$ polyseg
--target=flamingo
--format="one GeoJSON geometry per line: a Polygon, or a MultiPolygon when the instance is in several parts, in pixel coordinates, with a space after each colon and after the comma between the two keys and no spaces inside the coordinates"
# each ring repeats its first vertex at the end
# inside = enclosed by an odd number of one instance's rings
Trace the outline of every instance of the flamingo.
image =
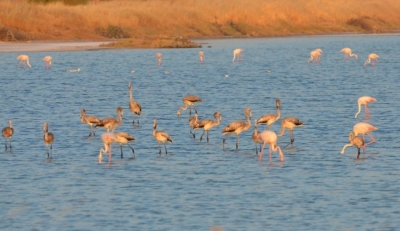
{"type": "Polygon", "coordinates": [[[310,52],[310,58],[308,60],[308,64],[310,61],[314,61],[316,63],[320,61],[320,55],[322,54],[322,50],[319,48],[316,49],[310,52]]]}
{"type": "Polygon", "coordinates": [[[31,64],[29,62],[29,56],[27,55],[19,55],[17,58],[17,60],[20,60],[20,62],[18,66],[19,68],[22,64],[25,68],[25,65],[28,65],[31,69],[31,64]]]}
{"type": "Polygon", "coordinates": [[[162,62],[162,54],[161,53],[157,53],[156,55],[158,62],[158,66],[161,66],[162,62]]]}
{"type": "Polygon", "coordinates": [[[118,107],[116,110],[116,115],[117,113],[118,120],[114,118],[107,118],[100,120],[101,121],[97,123],[95,127],[104,127],[108,133],[111,129],[113,134],[115,130],[122,122],[122,119],[123,111],[122,107],[118,107]]]}
{"type": "Polygon", "coordinates": [[[373,53],[372,53],[368,55],[368,59],[365,61],[364,66],[365,66],[370,63],[371,63],[371,66],[374,66],[378,60],[379,56],[377,54],[373,53]]]}
{"type": "Polygon", "coordinates": [[[198,119],[198,115],[196,111],[195,114],[195,115],[189,119],[190,132],[193,136],[194,139],[195,137],[195,131],[194,129],[197,124],[199,120],[198,119]],[[191,131],[194,130],[194,132],[191,131]]]}
{"type": "MultiPolygon", "coordinates": [[[[132,115],[136,114],[140,116],[142,111],[141,106],[138,102],[133,100],[133,91],[131,83],[129,81],[128,88],[130,92],[130,100],[129,107],[132,113],[132,115]]],[[[133,117],[133,119],[133,125],[135,122],[133,117]]],[[[138,120],[138,125],[139,123],[139,118],[138,120]]]]}
{"type": "Polygon", "coordinates": [[[197,54],[199,55],[200,63],[203,64],[204,62],[204,53],[205,52],[201,51],[197,54]]]}
{"type": "Polygon", "coordinates": [[[214,127],[219,126],[222,119],[222,116],[220,112],[219,111],[215,111],[213,117],[214,115],[215,121],[213,120],[208,119],[204,120],[201,121],[196,124],[195,129],[196,130],[200,128],[203,128],[203,132],[200,138],[200,142],[201,141],[204,134],[207,130],[207,142],[209,142],[209,130],[210,130],[214,127]]]}
{"type": "Polygon", "coordinates": [[[266,144],[269,144],[269,156],[271,163],[272,161],[272,151],[279,151],[279,155],[281,163],[282,162],[284,162],[284,156],[282,152],[280,147],[277,144],[277,137],[276,133],[272,131],[267,130],[262,132],[257,136],[264,142],[261,152],[260,150],[259,161],[263,160],[262,159],[263,151],[265,147],[266,144]]]}
{"type": "Polygon", "coordinates": [[[122,144],[127,144],[130,148],[132,150],[133,156],[133,160],[135,157],[134,149],[129,145],[129,142],[134,141],[136,139],[129,134],[125,132],[118,132],[116,133],[115,134],[115,138],[116,136],[115,142],[118,142],[120,144],[121,154],[121,158],[123,158],[122,144]]]}
{"type": "Polygon", "coordinates": [[[350,48],[343,48],[340,52],[344,53],[345,54],[345,58],[346,60],[350,58],[349,57],[355,56],[356,59],[358,59],[358,56],[356,54],[352,53],[352,49],[350,48]]]}
{"type": "Polygon", "coordinates": [[[102,148],[99,153],[98,160],[99,163],[102,163],[102,153],[104,153],[108,152],[109,156],[108,161],[110,164],[112,156],[112,150],[111,152],[112,146],[112,144],[114,141],[115,143],[117,138],[116,138],[115,134],[107,132],[107,133],[102,134],[101,138],[104,146],[104,149],[102,148]]]}
{"type": "Polygon", "coordinates": [[[52,157],[52,145],[54,141],[54,136],[53,134],[48,132],[49,128],[49,126],[47,122],[45,122],[43,127],[44,135],[44,143],[45,143],[48,156],[48,159],[51,159],[52,157]],[[48,146],[50,146],[50,150],[49,152],[48,146]],[[50,153],[51,151],[51,155],[50,153]]]}
{"type": "Polygon", "coordinates": [[[235,121],[230,123],[222,130],[222,134],[224,135],[227,134],[227,135],[223,140],[223,149],[224,151],[224,146],[226,139],[230,137],[233,133],[236,134],[236,151],[238,148],[238,137],[241,132],[248,130],[251,126],[251,122],[249,118],[250,117],[251,119],[252,115],[252,112],[250,108],[245,108],[244,111],[244,115],[246,119],[246,122],[242,121],[235,121]]]}
{"type": "Polygon", "coordinates": [[[182,101],[184,105],[184,107],[180,106],[176,114],[178,116],[180,116],[180,110],[187,110],[188,106],[190,107],[190,116],[191,114],[191,108],[192,106],[197,114],[197,111],[194,105],[197,102],[202,102],[202,100],[201,98],[194,95],[189,95],[184,97],[183,97],[182,101]]]}
{"type": "Polygon", "coordinates": [[[355,124],[353,128],[354,135],[357,136],[358,134],[362,134],[363,135],[363,139],[365,142],[365,135],[368,135],[371,139],[371,141],[367,143],[364,143],[363,148],[365,152],[365,150],[366,146],[376,142],[376,139],[369,133],[371,132],[379,129],[370,124],[364,122],[360,122],[356,124],[355,124]]]}
{"type": "Polygon", "coordinates": [[[165,150],[165,154],[167,154],[166,144],[165,144],[167,141],[171,143],[172,143],[172,140],[168,133],[164,131],[158,131],[156,130],[157,126],[157,121],[158,120],[154,119],[153,126],[153,135],[154,137],[157,141],[159,145],[159,154],[161,157],[161,147],[160,143],[164,143],[165,150]]]}
{"type": "Polygon", "coordinates": [[[358,111],[355,115],[355,119],[361,111],[361,105],[364,105],[365,107],[365,117],[366,119],[370,117],[370,112],[367,105],[369,103],[375,102],[378,101],[374,98],[369,96],[363,96],[358,98],[358,111]]]}
{"type": "Polygon", "coordinates": [[[305,125],[300,121],[300,120],[294,117],[287,117],[283,119],[282,118],[281,127],[281,132],[276,136],[283,136],[286,128],[288,130],[290,134],[290,139],[291,139],[289,144],[285,146],[285,147],[289,145],[290,144],[293,149],[294,138],[293,129],[297,127],[305,125]]]}
{"type": "Polygon", "coordinates": [[[279,98],[275,101],[277,114],[266,114],[262,116],[257,120],[257,124],[266,124],[266,130],[270,130],[270,125],[277,121],[280,117],[280,110],[281,102],[279,98]]]}
{"type": "Polygon", "coordinates": [[[262,140],[259,136],[260,132],[259,134],[257,127],[258,126],[257,124],[257,120],[255,120],[254,128],[254,132],[252,134],[252,138],[256,148],[256,153],[257,155],[260,151],[261,153],[261,146],[262,140]],[[260,143],[260,149],[258,152],[258,149],[257,144],[260,143]]]}
{"type": "Polygon", "coordinates": [[[93,125],[98,125],[96,124],[100,122],[100,120],[99,118],[95,116],[91,116],[86,114],[86,110],[84,109],[82,109],[80,113],[81,122],[84,123],[88,124],[90,127],[90,132],[88,136],[89,138],[93,133],[93,136],[95,136],[95,132],[93,128],[93,125]]]}
{"type": "MultiPolygon", "coordinates": [[[[343,154],[344,154],[346,148],[352,146],[356,146],[358,148],[358,152],[357,159],[359,158],[360,152],[360,147],[361,149],[364,145],[364,141],[363,138],[359,137],[355,135],[354,131],[351,131],[349,134],[349,144],[344,145],[340,153],[343,154]]],[[[365,152],[365,146],[364,148],[364,154],[365,152]]]]}
{"type": "Polygon", "coordinates": [[[11,146],[12,140],[12,136],[14,132],[14,128],[12,126],[12,120],[9,120],[9,125],[8,127],[4,127],[2,130],[2,134],[5,139],[5,150],[7,150],[7,139],[11,140],[9,142],[9,147],[11,151],[12,149],[12,144],[11,146]]]}
{"type": "Polygon", "coordinates": [[[238,61],[239,61],[243,60],[243,56],[242,53],[244,50],[239,48],[237,50],[236,48],[233,52],[233,58],[232,62],[235,62],[236,58],[237,57],[238,57],[238,61]]]}
{"type": "Polygon", "coordinates": [[[52,65],[52,57],[50,56],[46,56],[43,58],[44,64],[45,62],[45,67],[46,69],[50,69],[52,65]]]}

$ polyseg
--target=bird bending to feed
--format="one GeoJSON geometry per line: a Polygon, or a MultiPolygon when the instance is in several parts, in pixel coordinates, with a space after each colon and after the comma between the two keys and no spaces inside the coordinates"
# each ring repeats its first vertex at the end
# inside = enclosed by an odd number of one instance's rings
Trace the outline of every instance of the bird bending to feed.
{"type": "Polygon", "coordinates": [[[272,124],[279,119],[281,114],[280,115],[280,110],[281,102],[279,98],[275,101],[277,114],[266,114],[262,116],[257,120],[257,124],[266,124],[266,130],[270,130],[270,125],[272,124]]]}
{"type": "MultiPolygon", "coordinates": [[[[139,116],[141,115],[141,110],[142,112],[141,106],[138,102],[133,100],[133,91],[131,83],[129,81],[128,88],[130,92],[130,100],[129,107],[132,113],[132,117],[135,114],[139,116]]],[[[133,117],[133,119],[133,125],[135,122],[133,117]]],[[[139,118],[137,123],[139,124],[139,118]]]]}
{"type": "Polygon", "coordinates": [[[48,158],[52,158],[52,145],[54,141],[54,136],[53,134],[48,132],[49,128],[49,126],[47,122],[45,122],[43,127],[44,135],[44,143],[45,143],[48,156],[48,158]],[[50,146],[50,152],[48,147],[48,146],[50,146]]]}
{"type": "Polygon", "coordinates": [[[245,108],[244,111],[244,115],[246,119],[246,122],[242,121],[235,121],[228,124],[222,131],[222,135],[227,135],[223,140],[223,149],[224,151],[224,146],[226,139],[230,137],[232,134],[236,134],[236,151],[238,148],[238,137],[240,133],[247,130],[251,127],[251,123],[250,119],[252,116],[252,112],[250,108],[245,108]]]}
{"type": "Polygon", "coordinates": [[[116,141],[116,136],[112,133],[107,132],[107,133],[102,134],[101,138],[104,146],[104,148],[100,149],[99,155],[98,158],[98,162],[101,163],[102,163],[102,153],[107,153],[108,151],[109,156],[108,161],[110,164],[112,157],[112,143],[116,141]]]}
{"type": "Polygon", "coordinates": [[[70,69],[66,71],[68,72],[80,72],[81,69],[79,68],[75,69],[70,69]]]}
{"type": "Polygon", "coordinates": [[[26,67],[26,65],[30,67],[31,69],[31,64],[29,62],[29,56],[27,55],[19,55],[17,58],[17,60],[20,60],[20,62],[18,66],[19,68],[22,64],[23,67],[26,67]]]}
{"type": "Polygon", "coordinates": [[[359,158],[360,152],[360,148],[363,148],[365,153],[364,141],[363,138],[359,137],[355,135],[354,131],[353,131],[349,133],[349,144],[344,145],[340,153],[343,154],[345,153],[345,149],[348,147],[352,146],[356,146],[358,150],[357,160],[359,158]]]}
{"type": "Polygon", "coordinates": [[[158,66],[161,66],[162,62],[162,54],[161,53],[157,53],[156,55],[158,62],[158,66]]]}
{"type": "Polygon", "coordinates": [[[180,116],[180,110],[187,110],[188,106],[190,110],[190,116],[191,114],[191,108],[193,107],[196,113],[197,113],[197,111],[194,104],[197,102],[202,102],[202,100],[201,98],[194,95],[189,95],[184,97],[183,97],[182,101],[184,105],[183,107],[181,106],[179,107],[177,112],[176,115],[179,116],[180,116]]]}
{"type": "Polygon", "coordinates": [[[12,144],[11,146],[12,140],[12,136],[14,132],[14,128],[12,126],[12,120],[9,120],[9,125],[8,127],[4,127],[2,130],[2,135],[5,139],[5,150],[7,150],[7,139],[9,139],[9,147],[11,151],[12,149],[12,144]]]}
{"type": "Polygon", "coordinates": [[[203,64],[204,62],[204,53],[205,52],[201,51],[197,54],[199,55],[200,63],[203,64]]]}
{"type": "Polygon", "coordinates": [[[167,141],[171,143],[172,143],[172,139],[171,138],[168,134],[167,132],[163,131],[158,131],[156,130],[157,126],[157,121],[158,120],[154,119],[153,128],[153,135],[154,137],[157,141],[159,145],[159,155],[161,155],[161,147],[160,143],[164,143],[165,150],[165,154],[167,154],[166,144],[165,144],[167,141]]]}
{"type": "Polygon", "coordinates": [[[233,52],[233,58],[232,62],[235,62],[236,60],[236,58],[238,58],[237,60],[240,61],[244,59],[242,52],[245,50],[239,48],[237,50],[236,48],[233,52]]]}
{"type": "Polygon", "coordinates": [[[104,127],[108,133],[111,129],[111,132],[114,133],[115,129],[122,123],[122,119],[123,111],[122,107],[118,107],[116,110],[116,114],[118,118],[119,119],[111,118],[107,118],[100,120],[101,121],[97,123],[95,127],[104,127]]]}
{"type": "Polygon", "coordinates": [[[365,106],[365,110],[364,114],[365,118],[366,119],[370,117],[370,112],[367,105],[369,103],[375,102],[378,101],[374,98],[369,96],[363,96],[358,98],[358,111],[355,115],[355,119],[361,111],[361,105],[363,105],[365,106]]]}
{"type": "Polygon", "coordinates": [[[371,53],[370,55],[369,53],[368,59],[365,61],[364,66],[365,66],[370,63],[371,63],[371,66],[373,66],[377,63],[379,56],[377,54],[373,53],[371,53]]]}
{"type": "Polygon", "coordinates": [[[46,56],[43,58],[44,64],[45,62],[45,67],[46,69],[50,69],[52,65],[52,57],[50,56],[46,56]]]}
{"type": "Polygon", "coordinates": [[[214,114],[215,121],[210,119],[202,120],[198,122],[195,126],[195,130],[200,129],[198,128],[203,128],[203,132],[200,138],[200,142],[205,132],[207,132],[207,142],[209,142],[209,130],[210,130],[214,127],[219,126],[222,119],[222,116],[220,112],[219,111],[215,111],[214,114]]]}
{"type": "Polygon", "coordinates": [[[199,120],[198,119],[198,115],[196,111],[195,114],[195,115],[189,119],[190,132],[193,136],[194,139],[195,137],[195,127],[197,124],[199,120]],[[192,131],[193,129],[193,133],[192,131]]]}
{"type": "Polygon", "coordinates": [[[314,63],[318,63],[320,60],[320,55],[322,54],[322,50],[319,48],[316,49],[310,52],[310,58],[308,60],[308,64],[311,61],[316,62],[314,63]]]}
{"type": "Polygon", "coordinates": [[[344,53],[345,55],[345,57],[344,57],[346,60],[350,58],[348,57],[352,57],[354,56],[357,60],[358,58],[358,56],[356,54],[352,53],[352,49],[350,48],[343,48],[340,52],[344,53]]]}
{"type": "Polygon", "coordinates": [[[280,147],[277,144],[277,136],[275,132],[267,130],[268,131],[264,131],[259,134],[259,138],[263,141],[262,151],[261,149],[259,156],[259,161],[263,160],[262,159],[263,150],[264,150],[266,144],[269,144],[269,156],[271,163],[272,161],[272,151],[279,151],[279,153],[280,161],[283,162],[284,160],[284,156],[282,152],[280,147]]]}
{"type": "Polygon", "coordinates": [[[123,158],[122,144],[127,144],[130,148],[132,150],[133,156],[133,160],[135,157],[134,149],[130,146],[129,142],[134,141],[136,139],[129,134],[125,132],[116,132],[115,134],[115,138],[116,136],[115,142],[118,142],[120,144],[121,154],[121,158],[123,158]]]}
{"type": "Polygon", "coordinates": [[[303,123],[298,119],[294,117],[284,117],[286,118],[282,119],[281,126],[281,132],[276,136],[283,136],[286,128],[288,130],[290,134],[290,143],[284,147],[291,145],[291,148],[293,148],[294,138],[293,129],[300,126],[303,126],[303,123]]]}
{"type": "Polygon", "coordinates": [[[355,124],[353,128],[354,135],[357,136],[358,134],[362,134],[363,136],[364,143],[363,148],[365,153],[365,150],[366,146],[376,142],[376,139],[369,133],[371,132],[379,129],[370,124],[364,122],[360,122],[356,124],[355,124]],[[365,143],[365,135],[368,135],[371,139],[371,141],[367,143],[365,143]]]}
{"type": "Polygon", "coordinates": [[[81,122],[90,126],[90,132],[88,136],[89,138],[93,133],[93,136],[95,136],[95,132],[93,126],[100,122],[99,118],[95,116],[91,116],[86,114],[86,110],[84,109],[82,109],[80,113],[81,122]]]}
{"type": "Polygon", "coordinates": [[[258,126],[257,124],[257,120],[255,120],[254,129],[253,133],[252,134],[252,138],[256,148],[256,154],[260,154],[258,153],[261,152],[261,146],[262,140],[259,136],[260,132],[259,134],[257,127],[258,126]],[[260,149],[258,150],[257,144],[259,143],[260,145],[260,149]]]}

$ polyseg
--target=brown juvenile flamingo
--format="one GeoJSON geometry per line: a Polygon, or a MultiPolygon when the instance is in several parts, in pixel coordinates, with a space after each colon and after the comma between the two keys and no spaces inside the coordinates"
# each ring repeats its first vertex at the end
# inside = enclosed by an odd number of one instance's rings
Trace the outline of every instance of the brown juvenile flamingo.
{"type": "Polygon", "coordinates": [[[5,150],[7,150],[7,139],[9,139],[9,147],[11,151],[12,149],[12,144],[11,146],[12,140],[12,136],[14,132],[14,128],[12,126],[12,120],[9,120],[9,125],[8,127],[4,127],[2,130],[2,134],[5,139],[5,150]]]}
{"type": "Polygon", "coordinates": [[[365,66],[370,63],[371,63],[371,66],[374,66],[378,60],[379,56],[377,54],[373,53],[371,53],[370,55],[369,53],[368,59],[365,61],[364,66],[365,66]]]}
{"type": "Polygon", "coordinates": [[[134,149],[129,145],[129,142],[134,141],[136,139],[129,134],[125,132],[116,132],[115,134],[116,140],[115,138],[115,142],[118,142],[120,144],[121,154],[121,158],[123,158],[122,144],[127,144],[130,148],[132,150],[133,156],[133,160],[135,157],[134,149]]]}
{"type": "Polygon", "coordinates": [[[190,112],[190,116],[191,114],[191,107],[192,109],[192,106],[197,114],[197,111],[194,105],[197,102],[202,102],[202,100],[201,98],[194,95],[189,95],[184,97],[183,97],[182,101],[184,105],[184,107],[180,106],[176,114],[178,116],[180,116],[180,110],[187,110],[187,109],[189,105],[190,112]]]}
{"type": "Polygon", "coordinates": [[[86,114],[86,110],[84,109],[82,109],[80,113],[81,122],[89,125],[90,127],[90,132],[88,136],[89,138],[93,133],[93,136],[95,136],[95,132],[93,128],[93,125],[95,125],[100,122],[99,118],[95,116],[91,116],[86,114]]]}
{"type": "Polygon", "coordinates": [[[18,66],[19,68],[22,64],[25,67],[27,64],[31,69],[31,64],[29,62],[29,56],[27,55],[19,55],[17,58],[17,60],[20,60],[20,62],[18,66]]]}
{"type": "Polygon", "coordinates": [[[281,102],[279,98],[275,101],[277,114],[266,114],[262,116],[257,120],[257,124],[266,124],[266,130],[270,130],[270,125],[277,121],[280,117],[280,110],[281,102]]]}
{"type": "Polygon", "coordinates": [[[371,139],[371,141],[367,143],[364,143],[363,148],[365,151],[366,146],[375,142],[376,142],[376,139],[369,133],[371,132],[379,129],[370,124],[364,122],[360,122],[356,124],[355,124],[353,128],[354,135],[357,136],[358,134],[362,134],[363,135],[363,139],[365,142],[365,135],[368,135],[371,139]]]}
{"type": "Polygon", "coordinates": [[[374,98],[369,96],[363,96],[358,98],[358,111],[355,115],[355,119],[361,111],[361,105],[364,105],[365,107],[365,114],[364,114],[366,119],[370,117],[370,112],[367,105],[369,103],[375,102],[378,101],[374,98]]]}
{"type": "Polygon", "coordinates": [[[310,61],[314,61],[316,63],[320,61],[320,55],[322,54],[322,50],[319,48],[316,49],[310,52],[310,58],[308,60],[308,64],[310,61]]]}
{"type": "Polygon", "coordinates": [[[279,155],[281,163],[282,162],[284,162],[284,156],[282,152],[280,147],[277,144],[277,136],[275,132],[267,130],[268,131],[264,131],[259,134],[259,137],[264,143],[260,152],[259,157],[259,161],[263,160],[262,159],[263,151],[265,147],[266,144],[269,144],[269,156],[271,163],[272,161],[272,151],[279,151],[279,155]]]}
{"type": "Polygon", "coordinates": [[[158,120],[154,119],[153,128],[153,135],[155,139],[156,139],[159,145],[159,155],[161,155],[161,147],[160,143],[164,143],[165,150],[165,154],[167,154],[166,144],[165,144],[167,141],[171,143],[172,143],[172,140],[168,133],[164,131],[158,131],[156,130],[157,126],[157,121],[158,120]]]}
{"type": "Polygon", "coordinates": [[[161,66],[162,62],[162,54],[161,53],[157,53],[156,55],[158,62],[158,66],[161,66]]]}
{"type": "Polygon", "coordinates": [[[215,121],[210,119],[208,119],[202,120],[197,123],[195,127],[195,131],[196,130],[200,128],[203,128],[203,132],[200,138],[200,142],[205,132],[207,132],[207,142],[209,142],[209,130],[210,130],[214,127],[219,126],[222,119],[222,116],[220,112],[219,111],[215,111],[213,117],[214,115],[215,121]]]}
{"type": "Polygon", "coordinates": [[[239,61],[243,60],[243,56],[242,52],[245,50],[239,48],[237,50],[236,48],[233,52],[233,58],[232,62],[235,62],[236,58],[237,57],[238,57],[238,61],[239,61]]]}
{"type": "Polygon", "coordinates": [[[203,64],[204,62],[204,53],[205,52],[201,51],[197,54],[199,55],[200,63],[203,64]]]}
{"type": "Polygon", "coordinates": [[[259,136],[260,132],[259,134],[257,127],[258,126],[257,124],[257,120],[255,120],[254,128],[254,132],[252,134],[252,138],[256,148],[256,153],[257,155],[260,151],[261,153],[261,146],[262,140],[259,136]],[[258,152],[258,149],[257,144],[260,143],[260,148],[258,152]]]}
{"type": "Polygon", "coordinates": [[[195,114],[195,115],[189,119],[190,132],[193,136],[194,139],[195,137],[195,127],[197,124],[199,120],[198,119],[198,115],[196,111],[195,114]],[[193,133],[192,131],[193,129],[193,133]]]}
{"type": "MultiPolygon", "coordinates": [[[[359,158],[360,152],[360,147],[361,149],[364,145],[364,142],[363,138],[356,136],[354,132],[353,131],[349,133],[349,144],[344,145],[340,153],[343,154],[345,153],[345,149],[348,147],[352,146],[356,146],[358,150],[357,160],[359,158]]],[[[365,146],[364,148],[364,154],[365,152],[365,146]]]]}
{"type": "Polygon", "coordinates": [[[118,120],[114,118],[107,118],[100,120],[101,121],[97,123],[95,127],[104,127],[108,133],[109,131],[110,133],[110,129],[111,130],[113,134],[115,130],[122,122],[122,119],[123,111],[122,107],[118,107],[116,110],[116,115],[117,113],[118,120]]]}
{"type": "Polygon", "coordinates": [[[236,134],[236,151],[238,148],[238,138],[240,133],[247,130],[251,127],[251,122],[249,118],[253,117],[252,116],[252,112],[250,108],[245,108],[244,111],[244,115],[246,119],[246,122],[242,121],[235,121],[230,123],[222,130],[222,134],[224,135],[227,134],[227,135],[223,140],[223,149],[224,151],[224,146],[226,139],[230,137],[232,134],[236,134]]]}
{"type": "Polygon", "coordinates": [[[352,57],[355,56],[356,59],[358,59],[358,56],[356,54],[352,53],[352,49],[350,48],[344,48],[339,52],[341,52],[345,54],[345,58],[346,60],[350,58],[348,57],[352,57]]]}
{"type": "Polygon", "coordinates": [[[54,141],[54,136],[53,134],[48,132],[49,128],[49,126],[47,122],[45,122],[43,127],[44,135],[43,140],[44,138],[44,143],[45,143],[48,156],[48,160],[50,158],[52,158],[52,144],[54,141]],[[49,152],[48,146],[50,146],[50,150],[49,152]],[[51,151],[51,155],[50,153],[51,151]]]}
{"type": "Polygon", "coordinates": [[[99,163],[102,163],[102,153],[107,153],[107,151],[109,155],[108,159],[109,164],[110,163],[112,158],[112,143],[115,142],[116,142],[116,136],[112,133],[107,132],[107,133],[102,134],[101,138],[104,146],[104,149],[102,148],[99,153],[98,160],[99,163]]]}
{"type": "Polygon", "coordinates": [[[46,56],[43,58],[44,64],[45,62],[45,67],[46,69],[50,69],[52,65],[52,57],[50,56],[46,56]]]}
{"type": "MultiPolygon", "coordinates": [[[[132,115],[136,114],[140,116],[142,111],[141,106],[138,102],[133,100],[133,91],[131,83],[129,82],[128,86],[130,93],[130,100],[129,107],[132,113],[132,115]]],[[[135,122],[133,117],[133,119],[133,125],[135,122]]],[[[139,118],[137,123],[139,124],[139,118]]]]}
{"type": "Polygon", "coordinates": [[[277,133],[278,136],[283,136],[286,128],[288,130],[290,134],[290,143],[287,145],[285,147],[289,145],[290,144],[293,149],[294,138],[293,129],[300,126],[303,126],[303,123],[298,119],[294,117],[284,117],[286,118],[282,119],[281,126],[281,131],[278,135],[277,133]]]}

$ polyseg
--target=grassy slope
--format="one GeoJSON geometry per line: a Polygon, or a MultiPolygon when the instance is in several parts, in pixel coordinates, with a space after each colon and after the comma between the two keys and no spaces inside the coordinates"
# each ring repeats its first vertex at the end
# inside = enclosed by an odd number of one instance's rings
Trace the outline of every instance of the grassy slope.
{"type": "Polygon", "coordinates": [[[103,1],[77,6],[66,6],[61,3],[50,4],[46,5],[30,4],[25,0],[2,0],[0,4],[0,37],[3,41],[7,39],[6,32],[11,30],[17,40],[103,40],[107,38],[95,33],[95,29],[106,29],[109,25],[119,27],[133,38],[138,40],[147,39],[167,38],[184,36],[189,38],[231,36],[239,37],[244,36],[273,36],[307,34],[318,34],[352,32],[373,33],[390,32],[400,29],[400,0],[269,0],[254,0],[250,1],[236,0],[221,0],[217,1],[199,0],[119,0],[103,1]]]}

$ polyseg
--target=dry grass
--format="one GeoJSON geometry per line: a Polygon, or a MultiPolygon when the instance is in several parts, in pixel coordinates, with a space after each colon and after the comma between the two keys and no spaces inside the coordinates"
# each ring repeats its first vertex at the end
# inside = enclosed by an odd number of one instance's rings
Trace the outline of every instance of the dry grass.
{"type": "Polygon", "coordinates": [[[133,38],[138,39],[160,37],[184,36],[189,38],[211,36],[267,36],[353,32],[392,32],[400,28],[400,1],[396,0],[280,0],[255,0],[251,1],[233,0],[208,1],[204,0],[119,0],[103,1],[76,6],[66,6],[61,3],[57,3],[45,5],[27,3],[27,0],[1,0],[0,5],[0,30],[5,28],[28,39],[43,40],[75,40],[79,39],[94,40],[107,39],[95,32],[96,28],[105,29],[111,26],[119,27],[133,38]]]}

